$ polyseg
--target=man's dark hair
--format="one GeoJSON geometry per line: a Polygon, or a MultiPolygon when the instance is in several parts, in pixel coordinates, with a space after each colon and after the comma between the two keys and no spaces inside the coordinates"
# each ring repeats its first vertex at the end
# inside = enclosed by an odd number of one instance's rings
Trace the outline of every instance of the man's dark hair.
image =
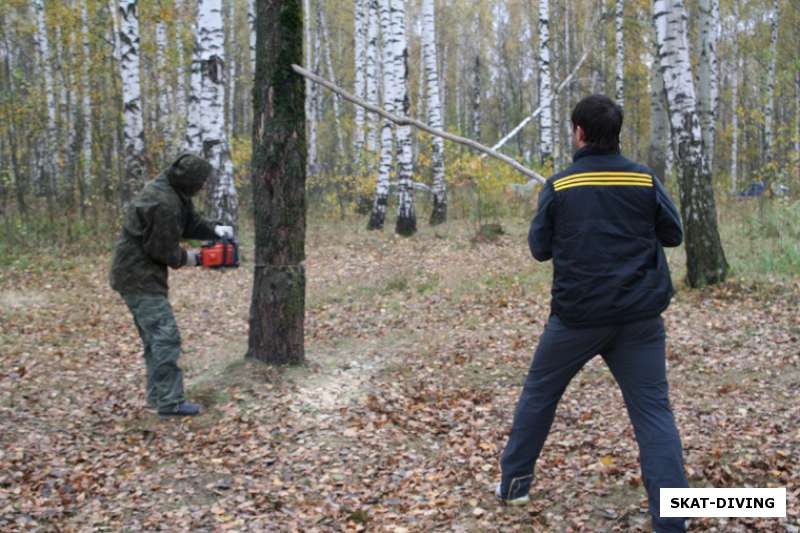
{"type": "Polygon", "coordinates": [[[620,147],[619,137],[623,121],[623,113],[622,108],[607,96],[599,94],[595,94],[586,97],[579,101],[572,111],[571,118],[573,131],[579,125],[584,131],[586,144],[601,149],[612,151],[619,151],[620,147]]]}

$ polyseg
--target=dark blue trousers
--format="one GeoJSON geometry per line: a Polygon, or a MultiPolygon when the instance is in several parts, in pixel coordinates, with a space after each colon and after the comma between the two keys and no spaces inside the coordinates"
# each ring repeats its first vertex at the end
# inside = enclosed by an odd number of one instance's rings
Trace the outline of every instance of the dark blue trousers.
{"type": "Polygon", "coordinates": [[[595,355],[601,354],[621,389],[639,447],[642,478],[647,492],[654,530],[659,532],[685,532],[685,520],[681,518],[659,518],[659,488],[688,487],[684,472],[681,442],[669,403],[665,361],[665,333],[662,319],[658,317],[625,325],[588,328],[568,328],[553,314],[542,334],[517,405],[510,437],[501,458],[502,477],[501,492],[505,499],[515,498],[528,493],[534,476],[534,466],[549,432],[559,400],[575,374],[595,355]]]}

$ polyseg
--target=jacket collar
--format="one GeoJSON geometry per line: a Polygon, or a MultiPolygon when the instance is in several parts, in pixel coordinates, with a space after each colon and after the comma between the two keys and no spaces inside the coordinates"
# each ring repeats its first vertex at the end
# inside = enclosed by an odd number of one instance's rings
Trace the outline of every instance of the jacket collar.
{"type": "Polygon", "coordinates": [[[574,162],[584,157],[596,155],[620,155],[620,149],[611,149],[594,145],[588,144],[581,148],[576,151],[573,155],[573,162],[574,162]]]}

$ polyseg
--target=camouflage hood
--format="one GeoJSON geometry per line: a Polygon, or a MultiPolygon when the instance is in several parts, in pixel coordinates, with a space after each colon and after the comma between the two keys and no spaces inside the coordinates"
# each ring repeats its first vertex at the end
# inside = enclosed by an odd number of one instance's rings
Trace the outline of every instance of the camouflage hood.
{"type": "Polygon", "coordinates": [[[179,155],[166,171],[167,178],[171,186],[179,192],[191,197],[201,190],[206,181],[213,171],[212,166],[205,160],[191,153],[185,152],[179,155]]]}

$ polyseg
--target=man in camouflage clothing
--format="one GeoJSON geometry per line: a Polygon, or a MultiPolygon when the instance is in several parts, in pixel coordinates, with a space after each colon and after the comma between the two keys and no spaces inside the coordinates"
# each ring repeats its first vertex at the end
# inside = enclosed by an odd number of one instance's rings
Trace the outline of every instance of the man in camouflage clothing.
{"type": "Polygon", "coordinates": [[[112,288],[120,293],[131,312],[143,343],[147,375],[147,399],[149,407],[156,408],[161,415],[191,416],[200,413],[200,406],[185,400],[181,370],[177,365],[181,347],[181,340],[172,309],[168,300],[168,267],[177,268],[199,265],[199,252],[180,248],[180,239],[212,239],[216,236],[232,236],[232,228],[207,221],[195,213],[191,197],[199,192],[212,172],[212,167],[208,162],[192,154],[184,153],[153,181],[149,181],[129,206],[114,253],[110,279],[112,288]]]}

